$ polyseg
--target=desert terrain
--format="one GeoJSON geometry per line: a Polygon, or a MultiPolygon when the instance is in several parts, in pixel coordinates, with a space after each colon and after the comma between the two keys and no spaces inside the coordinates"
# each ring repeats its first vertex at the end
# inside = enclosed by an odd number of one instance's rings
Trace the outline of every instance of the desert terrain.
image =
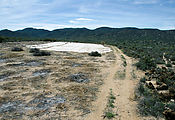
{"type": "Polygon", "coordinates": [[[62,120],[101,120],[110,118],[107,113],[112,113],[112,119],[119,120],[139,120],[141,118],[137,112],[137,103],[135,100],[135,96],[134,92],[138,83],[139,79],[143,76],[143,72],[137,70],[133,64],[137,61],[125,55],[116,47],[112,46],[108,46],[112,51],[106,53],[102,53],[102,57],[97,57],[89,56],[88,53],[69,52],[61,51],[50,51],[51,55],[49,56],[33,56],[29,51],[31,49],[25,46],[41,44],[46,42],[16,42],[8,43],[1,43],[0,50],[0,119],[18,119],[31,120],[36,119],[55,120],[53,119],[62,120]],[[24,51],[17,52],[11,51],[12,47],[21,47],[24,51]],[[109,106],[110,95],[114,96],[113,97],[112,107],[109,106]]]}

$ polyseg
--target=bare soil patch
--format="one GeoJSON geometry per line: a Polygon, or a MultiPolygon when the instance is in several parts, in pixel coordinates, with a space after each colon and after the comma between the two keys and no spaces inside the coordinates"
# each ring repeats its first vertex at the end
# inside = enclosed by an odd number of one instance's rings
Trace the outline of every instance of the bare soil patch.
{"type": "Polygon", "coordinates": [[[112,52],[102,54],[102,57],[94,57],[90,56],[86,53],[64,52],[54,52],[52,51],[50,56],[34,56],[29,52],[29,48],[24,47],[27,45],[31,45],[40,44],[44,42],[23,42],[17,43],[13,43],[4,43],[0,44],[0,110],[0,119],[38,119],[77,120],[81,120],[88,114],[92,112],[92,102],[97,99],[97,95],[99,88],[104,82],[105,76],[102,72],[104,68],[108,68],[115,59],[112,52]],[[14,47],[21,47],[25,51],[10,51],[14,47]]]}

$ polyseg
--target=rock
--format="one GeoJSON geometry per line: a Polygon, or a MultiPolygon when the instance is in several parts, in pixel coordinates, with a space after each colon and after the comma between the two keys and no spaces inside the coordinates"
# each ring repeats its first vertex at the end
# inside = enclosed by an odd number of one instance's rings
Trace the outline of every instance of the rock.
{"type": "Polygon", "coordinates": [[[175,99],[175,88],[174,87],[170,87],[169,90],[169,91],[171,98],[175,99]]]}
{"type": "Polygon", "coordinates": [[[168,90],[168,86],[167,85],[163,83],[163,84],[156,87],[157,90],[168,90]]]}
{"type": "Polygon", "coordinates": [[[172,111],[170,108],[169,110],[165,110],[163,113],[165,116],[167,120],[175,120],[175,111],[172,111]]]}
{"type": "Polygon", "coordinates": [[[165,83],[158,81],[156,81],[157,86],[158,85],[161,85],[165,83]]]}
{"type": "Polygon", "coordinates": [[[169,91],[165,90],[167,91],[163,90],[165,91],[158,92],[161,99],[164,100],[170,100],[171,98],[169,91]]]}
{"type": "Polygon", "coordinates": [[[155,88],[152,82],[146,82],[146,86],[150,89],[155,89],[155,88]]]}

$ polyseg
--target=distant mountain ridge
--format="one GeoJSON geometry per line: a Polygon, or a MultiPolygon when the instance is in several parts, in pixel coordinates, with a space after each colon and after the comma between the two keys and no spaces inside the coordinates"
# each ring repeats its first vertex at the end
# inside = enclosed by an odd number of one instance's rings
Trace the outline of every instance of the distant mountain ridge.
{"type": "Polygon", "coordinates": [[[92,30],[85,28],[72,28],[56,29],[52,31],[47,30],[43,29],[28,28],[22,29],[24,30],[11,31],[6,29],[0,31],[0,36],[7,37],[11,37],[29,39],[48,39],[65,40],[69,41],[71,40],[75,40],[85,42],[90,41],[88,42],[92,42],[97,41],[97,42],[102,41],[110,43],[110,42],[114,42],[118,40],[152,40],[171,41],[175,41],[175,30],[169,30],[149,29],[141,29],[132,27],[120,28],[116,28],[102,27],[100,28],[99,28],[92,30]]]}

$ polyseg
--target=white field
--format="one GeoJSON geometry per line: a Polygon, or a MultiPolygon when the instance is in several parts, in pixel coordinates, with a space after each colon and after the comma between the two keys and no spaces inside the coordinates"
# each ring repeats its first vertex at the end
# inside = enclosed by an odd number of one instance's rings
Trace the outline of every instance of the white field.
{"type": "Polygon", "coordinates": [[[37,48],[42,50],[57,51],[65,51],[74,52],[85,53],[89,52],[87,53],[94,51],[98,51],[100,53],[106,53],[112,51],[111,48],[103,46],[103,45],[98,44],[82,43],[66,42],[51,42],[51,43],[36,45],[29,45],[26,47],[31,48],[37,48]]]}

